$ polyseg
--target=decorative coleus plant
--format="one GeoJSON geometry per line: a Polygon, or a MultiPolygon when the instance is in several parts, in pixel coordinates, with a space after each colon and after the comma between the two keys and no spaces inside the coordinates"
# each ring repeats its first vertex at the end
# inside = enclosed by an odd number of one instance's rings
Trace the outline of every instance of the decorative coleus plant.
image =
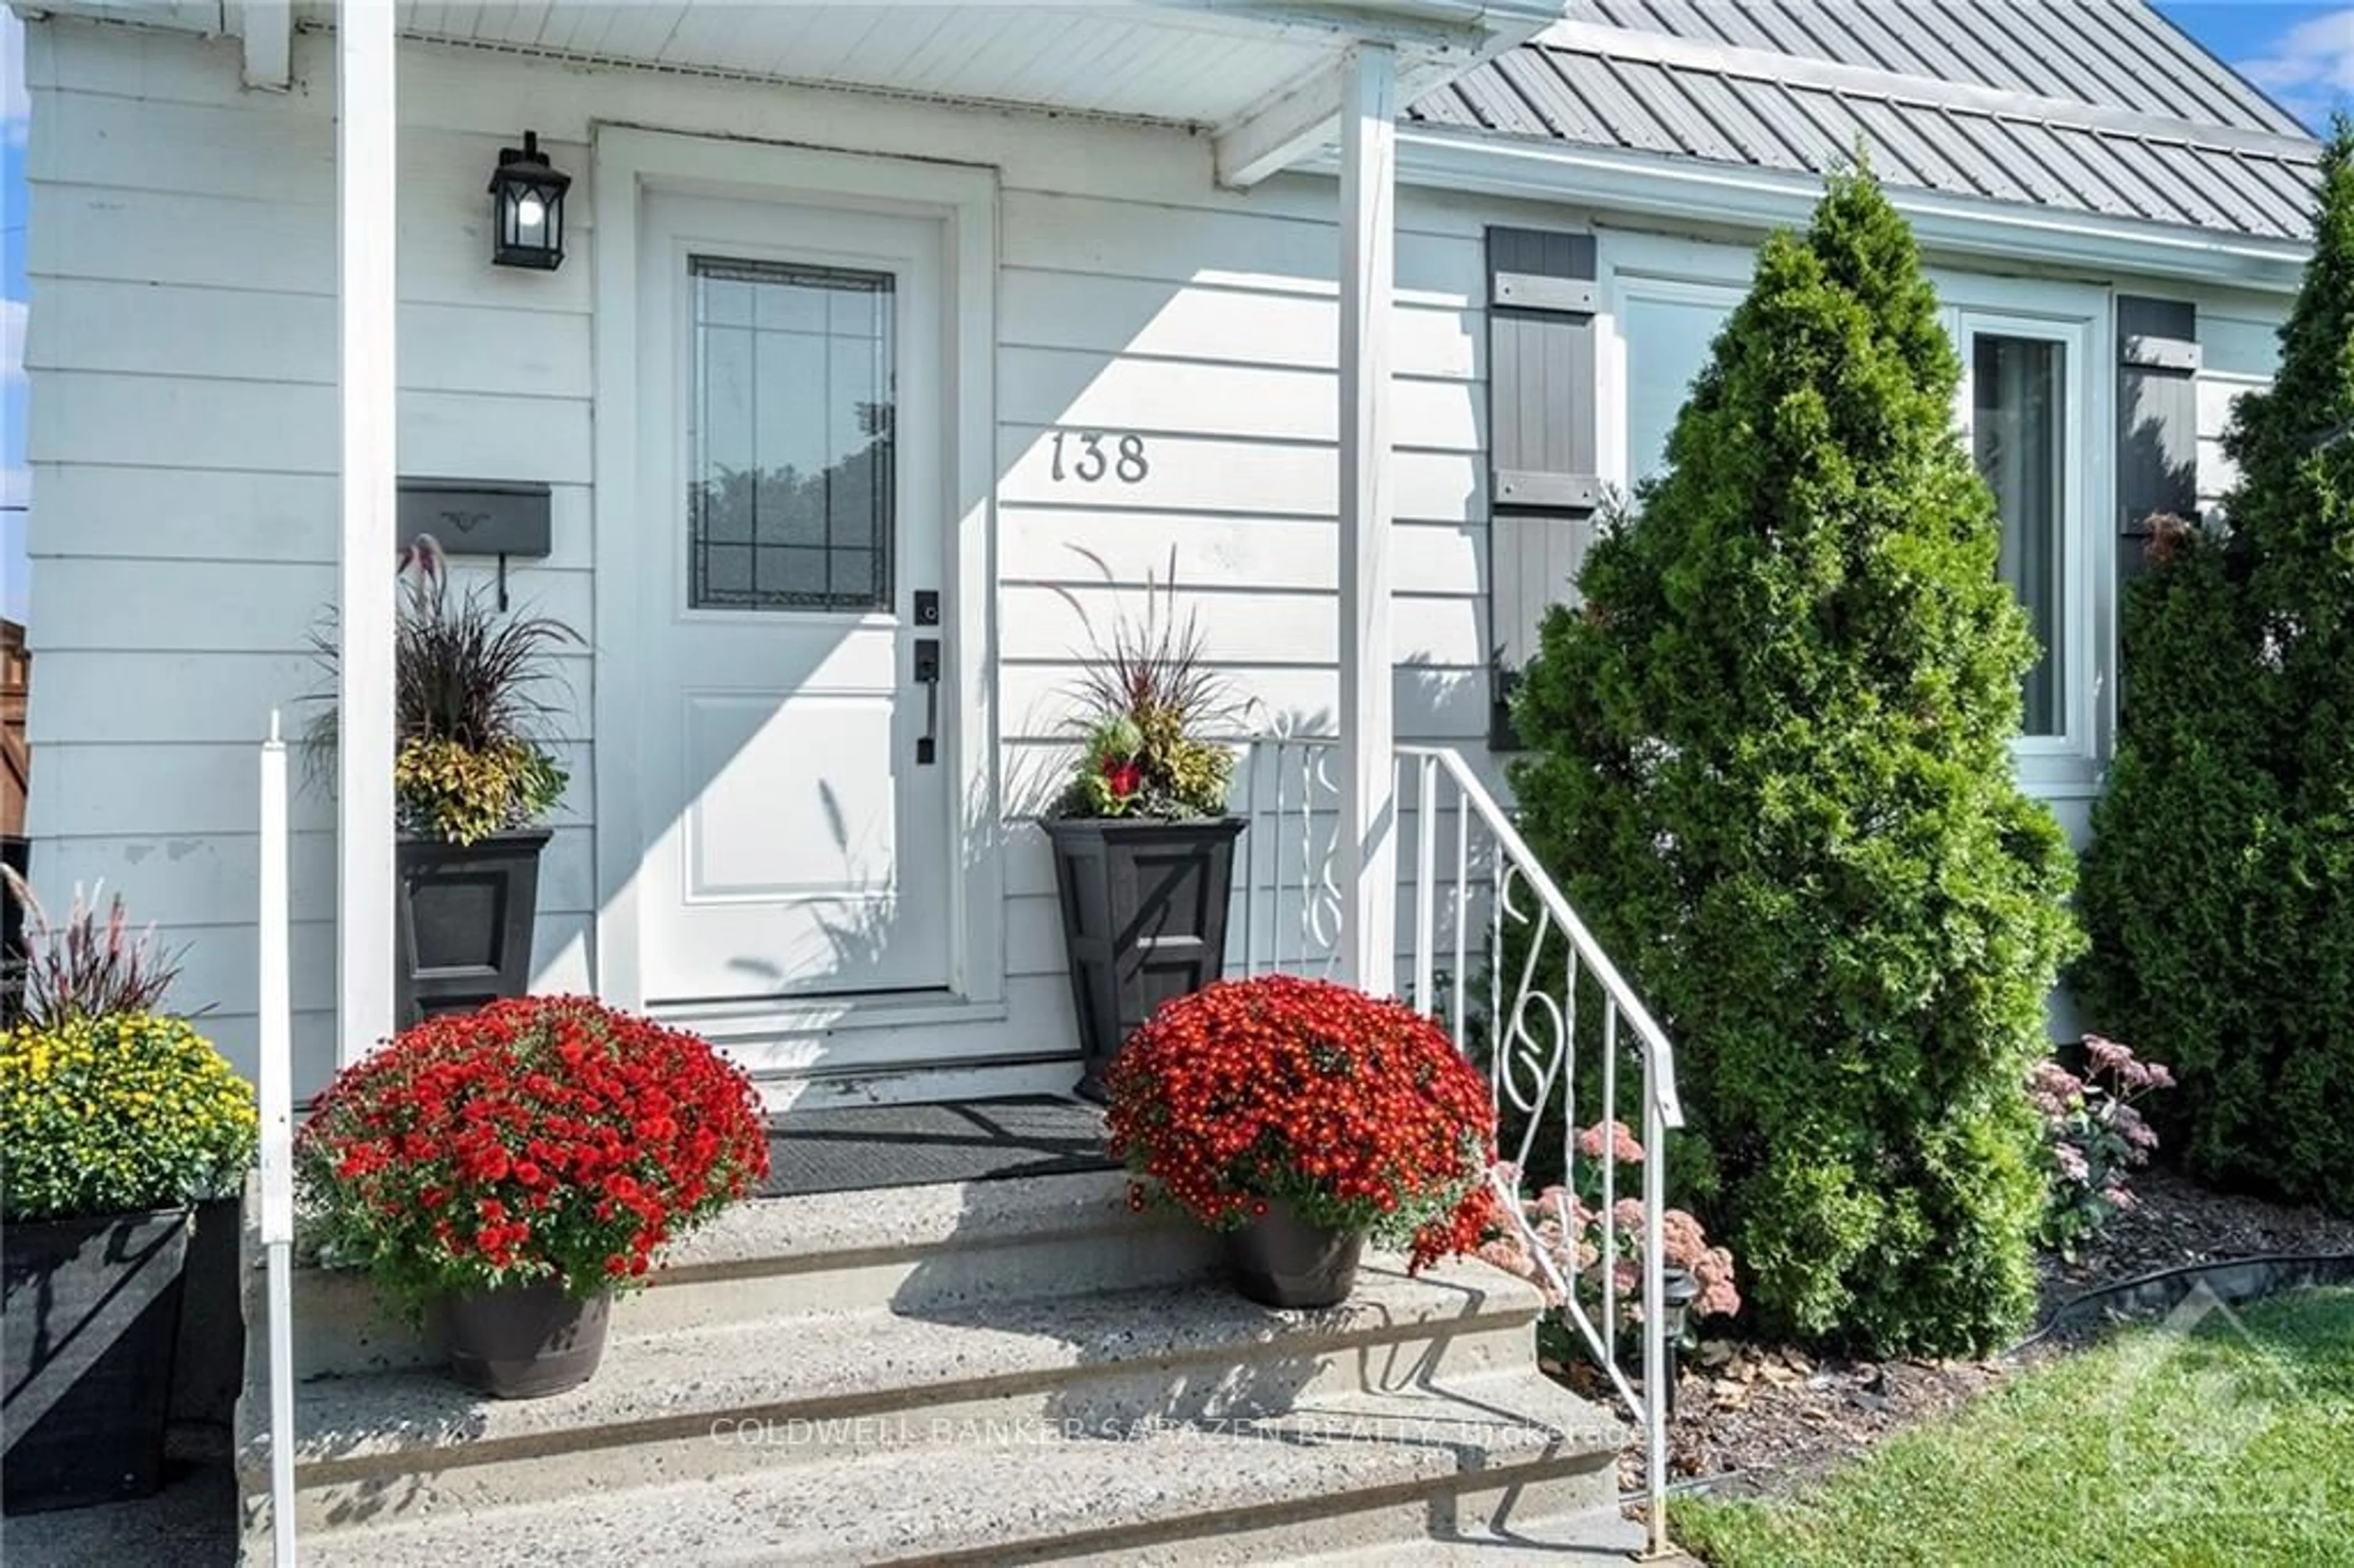
{"type": "MultiPolygon", "coordinates": [[[[1107,633],[1098,633],[1083,603],[1066,592],[1094,642],[1074,693],[1081,711],[1074,725],[1083,736],[1082,751],[1055,810],[1064,817],[1188,820],[1225,815],[1234,761],[1233,751],[1205,735],[1234,709],[1227,683],[1204,657],[1204,639],[1196,616],[1176,612],[1173,553],[1166,577],[1147,583],[1142,613],[1118,619],[1107,633]]],[[[1108,580],[1112,575],[1101,560],[1090,556],[1108,580]]]]}
{"type": "Polygon", "coordinates": [[[768,1147],[758,1092],[747,1075],[701,1039],[579,997],[500,1001],[473,1013],[431,1018],[336,1076],[296,1143],[297,1175],[323,1256],[370,1271],[390,1302],[414,1313],[436,1297],[552,1280],[578,1298],[642,1283],[666,1245],[752,1191],[768,1172],[768,1147]]]}
{"type": "Polygon", "coordinates": [[[1275,975],[1214,984],[1163,1005],[1124,1047],[1109,1071],[1108,1150],[1135,1173],[1131,1205],[1167,1201],[1213,1229],[1233,1229],[1286,1202],[1309,1224],[1341,1231],[1367,1231],[1377,1245],[1408,1253],[1414,1269],[1477,1246],[1498,1218],[1487,1178],[1494,1159],[1495,1118],[1488,1085],[1439,1027],[1405,1004],[1326,981],[1275,975]]]}

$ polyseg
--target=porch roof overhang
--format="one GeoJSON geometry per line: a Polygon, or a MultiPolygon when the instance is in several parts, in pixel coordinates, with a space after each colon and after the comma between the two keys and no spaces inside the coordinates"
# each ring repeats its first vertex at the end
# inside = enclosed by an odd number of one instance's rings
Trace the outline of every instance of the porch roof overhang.
{"type": "MultiPolygon", "coordinates": [[[[1217,179],[1239,189],[1320,154],[1337,154],[1343,80],[1352,48],[1381,46],[1394,58],[1398,101],[1409,104],[1558,21],[1559,0],[1132,0],[1118,3],[969,5],[836,4],[748,5],[734,0],[557,0],[484,6],[397,0],[394,26],[407,38],[557,60],[872,93],[971,107],[1178,127],[1214,138],[1217,179]]],[[[242,38],[249,86],[285,87],[292,28],[333,26],[335,0],[14,0],[23,8],[242,38]]]]}

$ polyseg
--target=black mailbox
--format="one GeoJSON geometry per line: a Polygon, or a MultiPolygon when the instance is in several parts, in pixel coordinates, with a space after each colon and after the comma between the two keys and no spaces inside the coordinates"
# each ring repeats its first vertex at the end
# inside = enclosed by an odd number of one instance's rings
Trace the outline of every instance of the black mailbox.
{"type": "Polygon", "coordinates": [[[502,482],[431,479],[403,479],[398,485],[398,528],[404,546],[420,535],[430,535],[447,555],[544,557],[551,553],[550,488],[543,482],[502,482]]]}

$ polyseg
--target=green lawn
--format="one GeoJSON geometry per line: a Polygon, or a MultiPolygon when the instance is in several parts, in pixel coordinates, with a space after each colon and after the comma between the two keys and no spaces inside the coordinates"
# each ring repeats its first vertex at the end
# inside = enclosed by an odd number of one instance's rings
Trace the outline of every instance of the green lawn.
{"type": "Polygon", "coordinates": [[[2092,1351],[2029,1372],[1945,1422],[1903,1433],[1795,1496],[1769,1500],[1677,1502],[1670,1516],[1680,1543],[1717,1568],[1823,1568],[1838,1564],[2008,1568],[2205,1568],[2354,1564],[2354,1289],[2307,1291],[2232,1311],[2178,1312],[2169,1328],[2133,1329],[2092,1351]]]}

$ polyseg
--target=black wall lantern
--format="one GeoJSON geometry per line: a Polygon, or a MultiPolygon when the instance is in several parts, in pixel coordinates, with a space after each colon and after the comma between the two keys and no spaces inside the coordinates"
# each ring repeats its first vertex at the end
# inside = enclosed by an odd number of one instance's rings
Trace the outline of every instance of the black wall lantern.
{"type": "Polygon", "coordinates": [[[493,260],[496,264],[541,270],[556,270],[563,259],[562,207],[571,178],[555,169],[539,148],[535,132],[525,131],[523,149],[504,148],[489,190],[493,199],[494,244],[493,260]]]}

